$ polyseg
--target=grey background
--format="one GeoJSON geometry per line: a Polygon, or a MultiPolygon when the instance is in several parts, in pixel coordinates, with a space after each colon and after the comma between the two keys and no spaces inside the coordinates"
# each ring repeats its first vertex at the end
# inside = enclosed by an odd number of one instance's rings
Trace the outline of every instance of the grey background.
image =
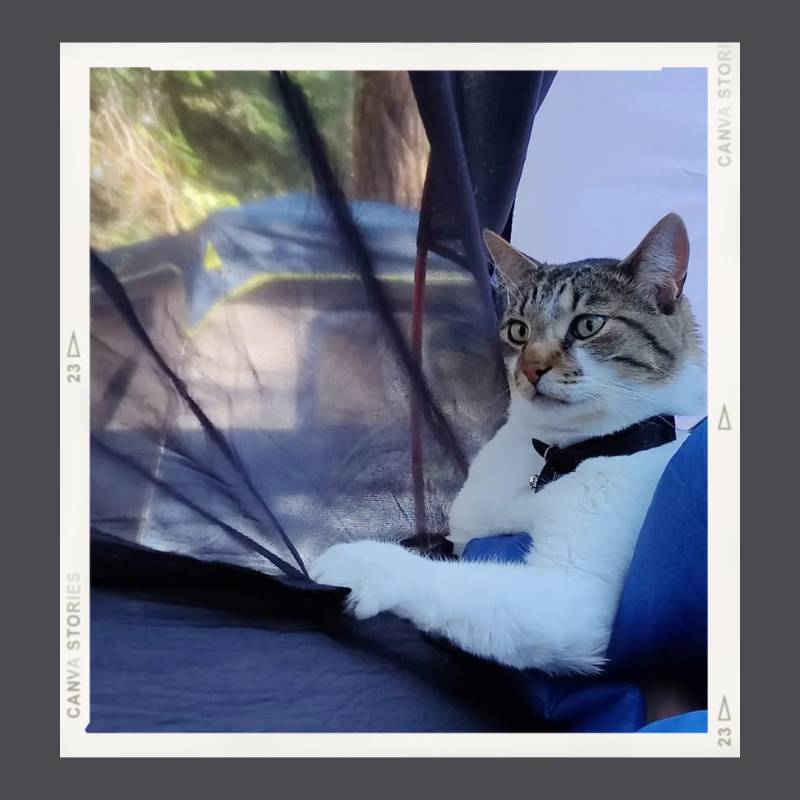
{"type": "Polygon", "coordinates": [[[796,450],[787,441],[796,428],[797,201],[789,167],[797,162],[796,29],[783,4],[768,2],[561,3],[546,8],[516,0],[286,3],[198,1],[169,7],[164,1],[28,3],[5,8],[2,49],[5,292],[2,319],[5,443],[3,664],[12,670],[4,682],[4,784],[15,786],[13,796],[84,797],[218,797],[233,794],[309,797],[319,793],[403,797],[524,793],[557,797],[648,795],[649,798],[674,797],[677,793],[728,798],[792,786],[796,732],[796,515],[781,508],[780,499],[793,496],[796,450]],[[58,41],[742,41],[742,136],[747,161],[742,165],[742,760],[435,761],[58,760],[58,395],[63,361],[58,333],[58,41]]]}

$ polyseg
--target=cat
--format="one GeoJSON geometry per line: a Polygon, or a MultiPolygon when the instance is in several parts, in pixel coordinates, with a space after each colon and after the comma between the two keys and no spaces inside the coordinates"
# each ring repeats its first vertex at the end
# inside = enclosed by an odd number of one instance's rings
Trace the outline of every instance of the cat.
{"type": "Polygon", "coordinates": [[[350,587],[349,609],[360,620],[388,611],[407,619],[423,631],[446,639],[465,651],[515,668],[533,668],[552,674],[593,674],[602,670],[621,591],[643,521],[661,473],[682,442],[680,438],[627,455],[588,458],[571,471],[533,492],[528,477],[542,472],[545,461],[532,445],[532,437],[560,448],[623,430],[652,416],[702,413],[705,405],[705,366],[694,319],[683,290],[689,260],[689,242],[683,219],[671,213],[655,225],[626,260],[596,259],[554,266],[536,262],[488,230],[483,237],[506,293],[508,306],[499,328],[510,393],[507,420],[477,455],[449,512],[449,536],[458,552],[469,539],[509,532],[528,532],[534,542],[523,563],[436,560],[418,555],[391,542],[365,541],[336,544],[311,563],[311,576],[320,583],[350,587]]]}

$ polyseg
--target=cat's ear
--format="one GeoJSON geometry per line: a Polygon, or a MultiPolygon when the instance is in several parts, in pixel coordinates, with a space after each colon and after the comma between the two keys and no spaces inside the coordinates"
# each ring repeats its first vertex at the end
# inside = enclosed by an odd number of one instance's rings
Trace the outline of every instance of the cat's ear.
{"type": "Polygon", "coordinates": [[[538,264],[517,250],[499,235],[488,229],[483,229],[483,239],[493,262],[497,268],[503,281],[515,286],[526,280],[540,268],[538,264]]]}
{"type": "Polygon", "coordinates": [[[689,239],[682,217],[671,212],[658,222],[648,233],[632,254],[619,265],[621,270],[630,276],[638,288],[665,313],[670,313],[682,293],[687,274],[689,255],[689,239]]]}

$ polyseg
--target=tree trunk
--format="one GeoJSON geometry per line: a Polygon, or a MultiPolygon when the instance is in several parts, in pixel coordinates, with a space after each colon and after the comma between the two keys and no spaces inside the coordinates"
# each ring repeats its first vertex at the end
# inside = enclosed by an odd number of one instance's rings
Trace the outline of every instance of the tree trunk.
{"type": "Polygon", "coordinates": [[[353,199],[382,201],[416,209],[420,206],[429,150],[427,139],[407,72],[364,72],[359,74],[354,114],[354,158],[353,199]]]}

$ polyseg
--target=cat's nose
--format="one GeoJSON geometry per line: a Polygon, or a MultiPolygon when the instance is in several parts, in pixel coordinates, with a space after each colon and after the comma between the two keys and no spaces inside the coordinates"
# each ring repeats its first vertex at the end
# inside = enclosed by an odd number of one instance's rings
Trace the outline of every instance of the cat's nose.
{"type": "Polygon", "coordinates": [[[544,367],[528,364],[522,364],[521,370],[532,385],[536,386],[542,376],[553,368],[550,366],[544,367]]]}
{"type": "Polygon", "coordinates": [[[558,349],[531,343],[523,352],[518,363],[519,371],[523,373],[527,379],[535,387],[543,376],[559,363],[561,355],[558,349]]]}

